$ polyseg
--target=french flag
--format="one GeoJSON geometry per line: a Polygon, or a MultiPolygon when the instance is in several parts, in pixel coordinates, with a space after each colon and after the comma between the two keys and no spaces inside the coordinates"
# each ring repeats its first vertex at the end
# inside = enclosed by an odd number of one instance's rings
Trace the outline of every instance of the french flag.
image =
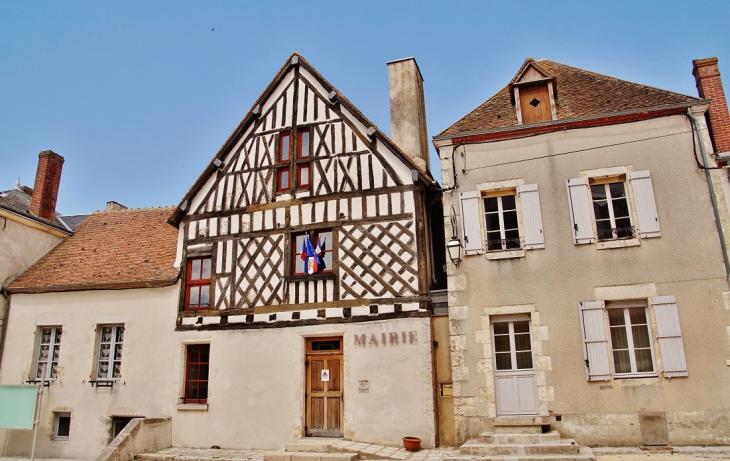
{"type": "Polygon", "coordinates": [[[320,257],[322,252],[320,243],[318,238],[316,249],[313,245],[308,235],[305,235],[302,246],[301,257],[305,265],[305,270],[307,274],[312,274],[317,273],[322,265],[320,257]]]}

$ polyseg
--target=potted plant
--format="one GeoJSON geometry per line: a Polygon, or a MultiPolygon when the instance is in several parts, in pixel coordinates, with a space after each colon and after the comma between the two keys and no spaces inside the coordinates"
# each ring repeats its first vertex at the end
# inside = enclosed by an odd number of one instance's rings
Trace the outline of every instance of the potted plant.
{"type": "Polygon", "coordinates": [[[407,451],[418,451],[420,447],[421,442],[420,438],[409,436],[405,436],[407,437],[403,437],[403,441],[404,447],[407,451]]]}

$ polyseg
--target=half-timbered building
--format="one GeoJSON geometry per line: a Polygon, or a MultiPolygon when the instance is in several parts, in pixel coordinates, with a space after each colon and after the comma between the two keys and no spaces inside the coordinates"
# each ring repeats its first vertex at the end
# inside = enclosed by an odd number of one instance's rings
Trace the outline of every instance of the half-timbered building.
{"type": "Polygon", "coordinates": [[[405,434],[421,437],[427,447],[437,443],[430,294],[444,277],[442,249],[435,254],[430,241],[444,231],[430,228],[432,212],[441,220],[440,188],[429,172],[422,78],[413,58],[389,63],[393,142],[302,58],[293,53],[173,212],[169,222],[179,228],[178,260],[182,282],[176,328],[180,346],[179,399],[173,432],[175,446],[236,446],[281,447],[283,442],[305,436],[331,436],[366,442],[398,443],[405,434]]]}

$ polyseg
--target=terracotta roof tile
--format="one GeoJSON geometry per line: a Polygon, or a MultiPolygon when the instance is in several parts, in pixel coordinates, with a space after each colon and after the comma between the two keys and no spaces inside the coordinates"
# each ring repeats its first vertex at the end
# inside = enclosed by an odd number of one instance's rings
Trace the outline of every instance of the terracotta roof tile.
{"type": "Polygon", "coordinates": [[[75,234],[65,240],[22,274],[8,287],[11,292],[61,291],[114,288],[127,288],[162,285],[175,282],[178,276],[178,269],[173,266],[176,254],[178,230],[165,222],[173,208],[156,208],[93,213],[77,228],[75,234]]]}
{"type": "MultiPolygon", "coordinates": [[[[606,114],[616,112],[649,107],[697,102],[702,100],[697,98],[619,79],[544,59],[535,62],[556,80],[556,105],[558,120],[606,114]]],[[[515,107],[511,100],[508,85],[468,114],[435,137],[450,137],[461,134],[511,126],[517,126],[515,107]]],[[[522,65],[518,74],[523,71],[529,60],[522,65]]]]}

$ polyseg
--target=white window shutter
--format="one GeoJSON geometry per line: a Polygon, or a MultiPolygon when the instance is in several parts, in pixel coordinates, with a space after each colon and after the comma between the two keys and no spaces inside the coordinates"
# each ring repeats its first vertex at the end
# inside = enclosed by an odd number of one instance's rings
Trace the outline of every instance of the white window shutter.
{"type": "Polygon", "coordinates": [[[641,238],[660,237],[660,230],[656,205],[651,179],[649,171],[645,170],[643,171],[637,171],[629,173],[629,178],[632,184],[639,223],[639,234],[641,238]]]}
{"type": "Polygon", "coordinates": [[[676,298],[673,294],[666,296],[657,296],[652,298],[658,333],[657,331],[662,358],[663,370],[664,376],[668,378],[688,376],[686,360],[677,309],[676,298]]]}
{"type": "Polygon", "coordinates": [[[611,378],[608,355],[608,343],[605,332],[604,311],[604,301],[586,301],[579,303],[581,319],[581,325],[584,349],[584,356],[586,365],[587,381],[607,381],[611,378]]]}
{"type": "Polygon", "coordinates": [[[569,202],[574,244],[584,244],[593,243],[595,240],[593,233],[592,217],[590,210],[591,203],[587,178],[575,178],[566,180],[569,202]]]}
{"type": "Polygon", "coordinates": [[[545,248],[539,197],[537,184],[530,184],[517,187],[517,193],[519,193],[522,210],[524,226],[524,237],[525,249],[530,249],[545,248]]]}
{"type": "Polygon", "coordinates": [[[483,248],[481,230],[481,223],[479,207],[479,193],[475,191],[460,192],[462,235],[465,255],[482,254],[483,248]]]}

